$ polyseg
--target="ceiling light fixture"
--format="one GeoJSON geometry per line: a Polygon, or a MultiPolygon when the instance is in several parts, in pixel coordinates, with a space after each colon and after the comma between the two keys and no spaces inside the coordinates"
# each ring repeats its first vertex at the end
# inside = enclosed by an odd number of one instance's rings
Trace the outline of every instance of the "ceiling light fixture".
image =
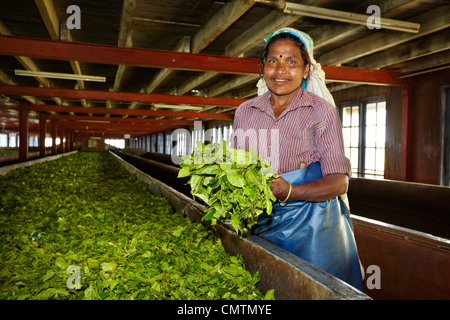
{"type": "MultiPolygon", "coordinates": [[[[362,14],[358,14],[344,11],[330,9],[287,2],[286,1],[283,12],[286,13],[304,16],[308,16],[318,18],[351,23],[362,25],[367,25],[367,21],[371,16],[362,14]]],[[[380,17],[379,20],[379,24],[380,28],[415,33],[419,33],[420,24],[384,18],[380,17]]]]}
{"type": "Polygon", "coordinates": [[[195,110],[200,111],[204,108],[200,106],[181,105],[177,105],[159,104],[154,104],[152,105],[156,108],[167,108],[171,109],[190,110],[195,110]]]}
{"type": "Polygon", "coordinates": [[[16,68],[15,73],[15,75],[36,77],[51,78],[69,80],[95,81],[96,82],[104,82],[106,81],[106,77],[99,76],[85,75],[70,74],[64,73],[44,72],[40,71],[18,70],[16,68]]]}

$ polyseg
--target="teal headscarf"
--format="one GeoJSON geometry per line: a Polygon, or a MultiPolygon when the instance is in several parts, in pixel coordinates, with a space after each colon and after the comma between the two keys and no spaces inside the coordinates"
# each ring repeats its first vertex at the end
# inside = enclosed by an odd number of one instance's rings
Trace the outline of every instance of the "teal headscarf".
{"type": "MultiPolygon", "coordinates": [[[[287,33],[292,35],[299,39],[304,45],[310,58],[313,57],[313,39],[307,34],[301,31],[291,28],[283,28],[281,29],[276,31],[272,33],[265,38],[264,37],[265,45],[266,46],[267,46],[271,39],[275,36],[279,34],[287,33]]],[[[305,79],[303,79],[301,86],[303,89],[307,90],[307,83],[305,79]]]]}
{"type": "MultiPolygon", "coordinates": [[[[325,74],[322,69],[320,64],[316,62],[314,58],[313,51],[314,43],[312,38],[307,34],[301,31],[291,28],[282,28],[272,33],[265,38],[264,39],[266,46],[272,38],[277,35],[283,33],[287,33],[292,35],[296,37],[304,44],[310,59],[310,73],[306,81],[303,79],[301,87],[304,89],[316,94],[323,98],[329,102],[334,105],[334,100],[331,94],[327,88],[325,82],[325,74]]],[[[261,79],[257,85],[261,90],[257,90],[262,93],[263,91],[267,91],[264,79],[261,79]]]]}

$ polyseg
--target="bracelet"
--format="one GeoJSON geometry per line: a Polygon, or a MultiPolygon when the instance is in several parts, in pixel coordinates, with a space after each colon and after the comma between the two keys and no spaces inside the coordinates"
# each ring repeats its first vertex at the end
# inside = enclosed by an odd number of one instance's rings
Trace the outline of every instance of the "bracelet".
{"type": "Polygon", "coordinates": [[[280,201],[280,203],[285,203],[289,198],[291,194],[292,188],[292,186],[288,181],[289,185],[289,191],[287,196],[285,200],[284,201],[280,201]]]}

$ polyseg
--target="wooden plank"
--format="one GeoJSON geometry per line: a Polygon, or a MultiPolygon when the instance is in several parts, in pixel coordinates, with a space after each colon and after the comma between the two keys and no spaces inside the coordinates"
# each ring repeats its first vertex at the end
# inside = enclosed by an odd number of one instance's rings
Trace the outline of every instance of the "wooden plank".
{"type": "Polygon", "coordinates": [[[197,34],[193,37],[192,42],[191,53],[199,53],[220,35],[224,31],[232,24],[238,19],[254,5],[254,1],[232,1],[225,4],[216,14],[212,19],[207,22],[197,34]]]}
{"type": "Polygon", "coordinates": [[[391,48],[402,43],[419,38],[446,28],[450,25],[450,16],[448,13],[450,9],[450,6],[444,6],[428,12],[414,19],[413,21],[421,24],[420,32],[416,34],[404,33],[400,33],[398,32],[389,34],[377,32],[370,36],[361,39],[340,47],[337,49],[326,53],[320,56],[317,60],[324,64],[329,66],[333,65],[337,65],[361,58],[362,57],[391,48]]]}

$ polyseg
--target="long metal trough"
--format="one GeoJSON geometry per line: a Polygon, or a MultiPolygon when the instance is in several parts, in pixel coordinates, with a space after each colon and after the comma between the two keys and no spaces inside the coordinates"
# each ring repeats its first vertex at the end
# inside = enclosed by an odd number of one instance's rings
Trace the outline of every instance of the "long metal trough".
{"type": "MultiPolygon", "coordinates": [[[[397,214],[396,218],[399,222],[403,221],[401,215],[409,213],[396,213],[390,208],[379,208],[371,207],[372,201],[364,201],[368,196],[358,189],[358,194],[353,192],[350,204],[351,208],[357,208],[357,216],[352,209],[352,218],[357,246],[362,265],[366,273],[365,283],[367,296],[374,299],[450,299],[450,240],[431,234],[368,218],[364,215],[367,210],[379,210],[381,216],[397,214]]],[[[221,224],[218,228],[227,249],[232,254],[239,253],[243,255],[250,270],[259,270],[262,277],[261,284],[262,288],[278,288],[278,295],[283,299],[363,299],[368,297],[337,290],[336,279],[329,279],[323,272],[259,237],[252,236],[241,239],[221,224]]],[[[203,207],[191,200],[189,189],[183,180],[177,178],[179,168],[156,161],[122,152],[117,153],[128,162],[148,173],[159,182],[153,182],[155,190],[172,190],[165,193],[173,202],[180,202],[179,207],[196,220],[200,222],[203,207]]],[[[387,183],[391,191],[399,186],[404,187],[403,184],[385,182],[380,188],[385,189],[387,183]]],[[[384,192],[372,187],[364,189],[373,197],[384,192]]],[[[432,216],[444,216],[450,212],[434,212],[423,220],[431,222],[432,216]]],[[[426,197],[436,199],[434,192],[426,197]]],[[[432,190],[439,190],[439,195],[443,192],[437,188],[428,188],[432,190]]],[[[415,186],[407,185],[409,190],[415,186]]],[[[358,181],[359,185],[364,181],[358,181]]],[[[439,207],[445,207],[444,203],[439,207]]]]}
{"type": "MultiPolygon", "coordinates": [[[[260,280],[257,287],[263,292],[275,288],[275,299],[292,300],[370,300],[369,296],[331,275],[317,268],[296,256],[260,237],[254,235],[239,237],[229,224],[218,222],[214,228],[219,234],[226,251],[233,255],[242,255],[248,270],[252,273],[258,271],[260,275],[260,280]]],[[[161,194],[168,199],[175,210],[197,222],[211,225],[201,219],[204,213],[204,207],[189,197],[142,171],[116,154],[112,153],[119,162],[130,172],[135,174],[138,179],[148,184],[148,188],[152,193],[161,194]]],[[[167,170],[173,170],[168,165],[167,170]]],[[[163,163],[158,165],[165,166],[163,163]]]]}

